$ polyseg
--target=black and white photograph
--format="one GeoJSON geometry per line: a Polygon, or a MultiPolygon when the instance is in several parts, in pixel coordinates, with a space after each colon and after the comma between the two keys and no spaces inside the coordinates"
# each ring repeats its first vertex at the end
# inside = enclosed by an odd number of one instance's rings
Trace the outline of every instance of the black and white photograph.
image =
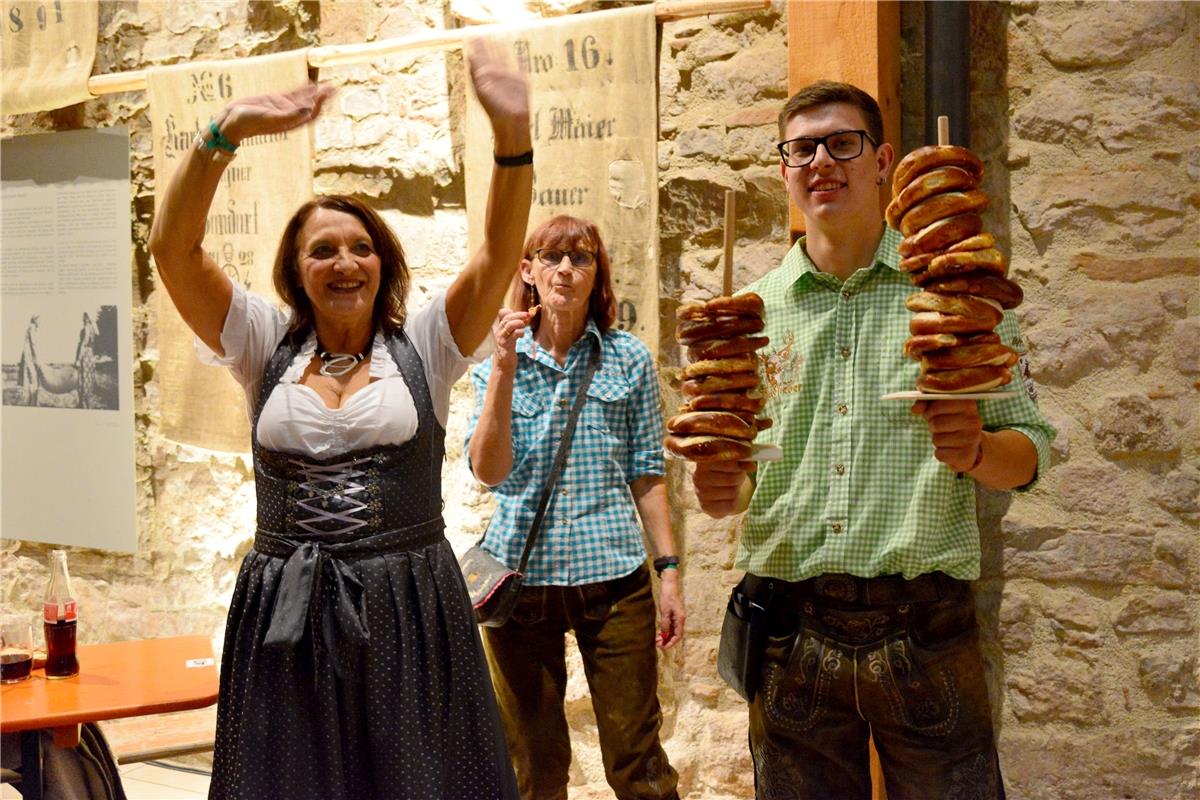
{"type": "Polygon", "coordinates": [[[96,306],[71,303],[49,305],[26,316],[5,319],[3,354],[3,405],[102,410],[119,410],[117,307],[109,304],[96,306]]]}

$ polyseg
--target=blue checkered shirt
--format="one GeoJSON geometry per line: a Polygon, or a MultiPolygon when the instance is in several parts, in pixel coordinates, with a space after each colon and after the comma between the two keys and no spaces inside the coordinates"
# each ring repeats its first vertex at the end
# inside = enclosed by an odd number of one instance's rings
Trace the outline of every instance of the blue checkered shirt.
{"type": "MultiPolygon", "coordinates": [[[[638,477],[664,474],[662,410],[657,376],[650,350],[632,334],[613,330],[603,336],[590,320],[585,333],[571,348],[563,367],[543,348],[535,348],[529,329],[517,344],[518,366],[513,389],[512,418],[513,468],[505,480],[491,489],[498,503],[481,547],[513,569],[518,566],[523,546],[595,339],[602,341],[601,362],[588,389],[567,462],[558,481],[526,572],[526,585],[579,585],[623,577],[645,562],[646,552],[629,484],[638,477]]],[[[466,439],[468,445],[479,418],[493,361],[489,359],[471,370],[476,400],[466,439]]]]}

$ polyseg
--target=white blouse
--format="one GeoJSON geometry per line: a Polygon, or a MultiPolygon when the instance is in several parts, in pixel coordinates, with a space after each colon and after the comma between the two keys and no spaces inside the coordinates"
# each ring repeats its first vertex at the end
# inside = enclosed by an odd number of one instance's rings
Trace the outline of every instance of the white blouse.
{"type": "MultiPolygon", "coordinates": [[[[316,351],[316,334],[312,332],[269,396],[258,421],[257,434],[260,444],[270,450],[324,457],[376,446],[401,444],[415,436],[418,422],[412,395],[388,349],[382,331],[374,336],[369,367],[371,383],[346,398],[341,408],[329,409],[316,391],[298,382],[316,351]]],[[[288,331],[292,314],[234,284],[234,293],[220,337],[226,356],[220,357],[197,338],[196,351],[202,363],[227,367],[244,390],[248,418],[252,418],[266,364],[288,331]]],[[[451,333],[445,311],[445,292],[441,292],[419,311],[408,316],[403,329],[422,360],[436,417],[444,427],[447,419],[451,387],[470,365],[480,362],[490,348],[486,337],[477,354],[462,356],[451,333]]]]}

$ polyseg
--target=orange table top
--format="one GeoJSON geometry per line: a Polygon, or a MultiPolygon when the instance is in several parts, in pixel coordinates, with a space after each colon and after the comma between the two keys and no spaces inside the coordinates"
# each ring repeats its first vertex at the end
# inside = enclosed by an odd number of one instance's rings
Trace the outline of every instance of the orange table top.
{"type": "Polygon", "coordinates": [[[218,682],[211,641],[200,635],[78,646],[80,672],[74,677],[48,681],[41,670],[35,670],[29,680],[0,686],[0,731],[11,732],[72,726],[80,723],[199,708],[211,705],[217,698],[218,682]]]}

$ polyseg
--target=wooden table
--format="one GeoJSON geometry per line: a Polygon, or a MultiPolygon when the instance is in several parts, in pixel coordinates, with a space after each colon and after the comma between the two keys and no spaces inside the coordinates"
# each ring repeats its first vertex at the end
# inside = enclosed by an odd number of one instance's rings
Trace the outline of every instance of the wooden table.
{"type": "Polygon", "coordinates": [[[25,797],[40,799],[42,789],[40,730],[50,730],[58,747],[72,747],[79,743],[79,726],[83,723],[200,708],[213,704],[217,700],[218,682],[210,639],[198,635],[78,646],[80,673],[70,678],[48,681],[41,670],[35,670],[29,680],[13,684],[4,684],[0,690],[0,732],[22,732],[22,790],[25,797]]]}

